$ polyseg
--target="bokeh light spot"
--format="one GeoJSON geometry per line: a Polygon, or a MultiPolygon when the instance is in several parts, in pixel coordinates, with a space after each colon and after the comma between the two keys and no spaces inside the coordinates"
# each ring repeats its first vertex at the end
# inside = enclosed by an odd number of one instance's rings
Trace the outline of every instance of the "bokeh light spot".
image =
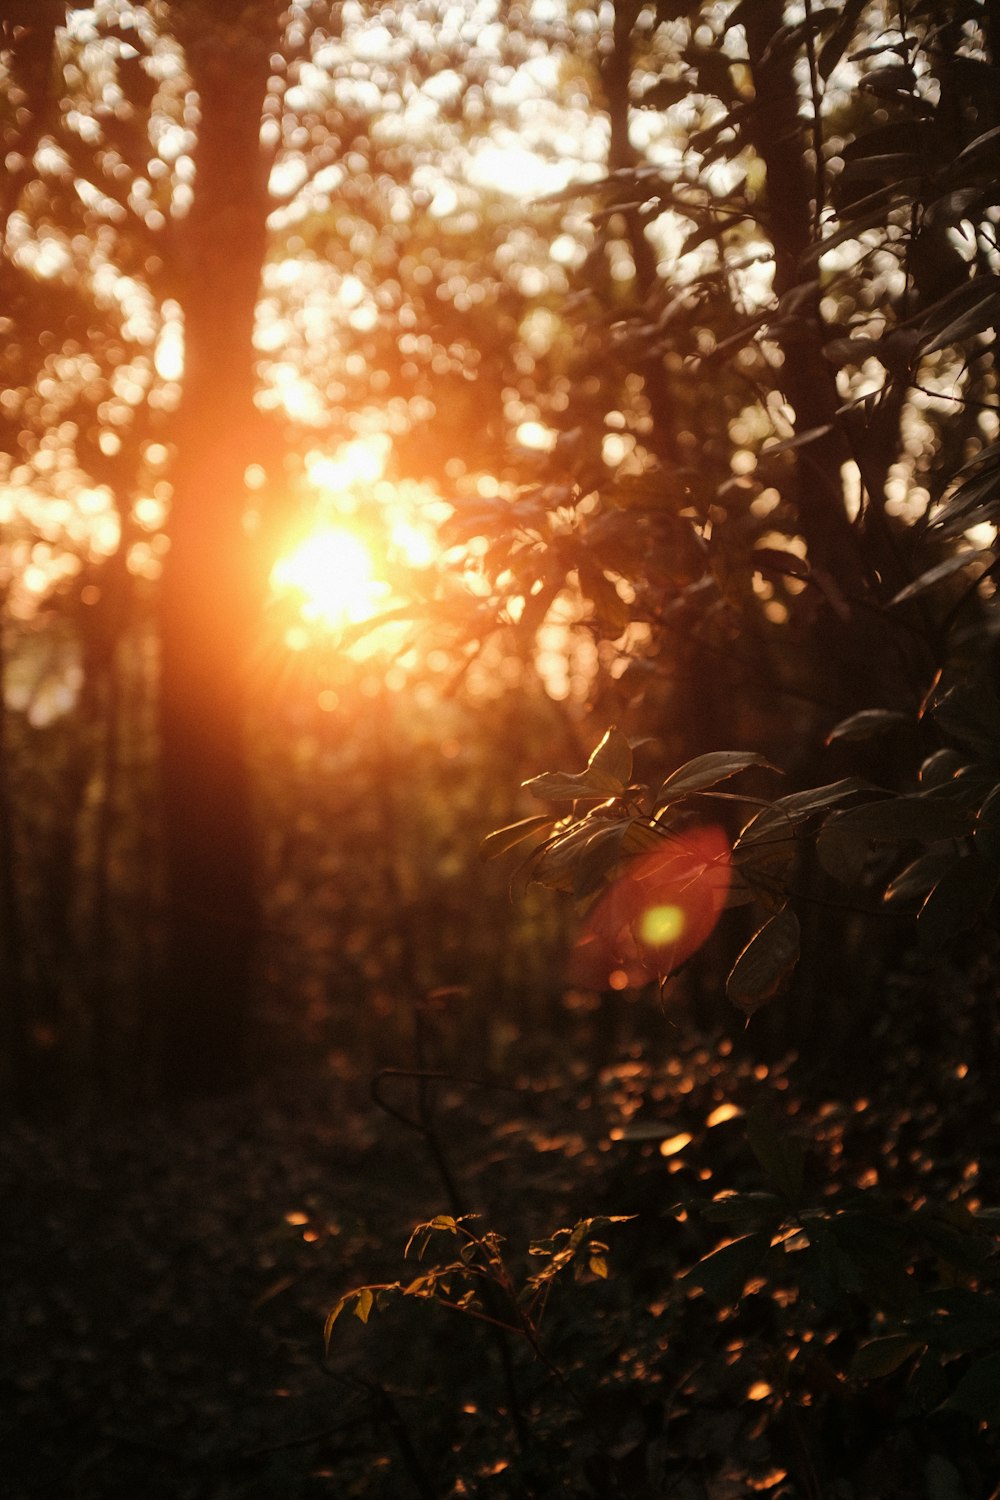
{"type": "Polygon", "coordinates": [[[675,943],[684,931],[685,923],[684,911],[678,906],[673,904],[660,904],[650,908],[641,915],[639,926],[639,936],[643,942],[653,947],[662,947],[675,943]]]}

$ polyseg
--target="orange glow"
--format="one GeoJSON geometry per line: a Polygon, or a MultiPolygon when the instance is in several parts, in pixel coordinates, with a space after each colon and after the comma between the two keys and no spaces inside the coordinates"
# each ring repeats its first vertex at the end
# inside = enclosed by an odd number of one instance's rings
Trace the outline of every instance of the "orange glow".
{"type": "Polygon", "coordinates": [[[730,849],[723,831],[709,826],[664,841],[662,848],[634,859],[588,915],[573,956],[572,981],[595,988],[622,988],[665,977],[682,965],[708,938],[724,905],[730,880],[730,849]]]}
{"type": "MultiPolygon", "coordinates": [[[[405,482],[398,487],[384,477],[392,441],[384,434],[373,434],[350,441],[328,455],[314,450],[307,458],[308,480],[319,493],[315,526],[271,569],[271,588],[295,607],[303,623],[331,630],[367,623],[403,601],[407,589],[399,584],[400,571],[429,569],[442,557],[436,529],[442,502],[424,487],[405,482]]],[[[309,639],[299,640],[294,627],[285,639],[291,650],[304,649],[309,639]]]]}
{"type": "Polygon", "coordinates": [[[377,436],[358,438],[344,445],[333,455],[314,455],[309,462],[308,471],[311,483],[335,495],[374,483],[383,476],[389,444],[388,440],[377,436]]]}
{"type": "Polygon", "coordinates": [[[362,538],[346,527],[325,527],[308,536],[291,552],[278,560],[272,571],[271,582],[276,592],[298,598],[301,615],[305,620],[336,628],[370,619],[384,603],[389,591],[388,585],[375,579],[372,555],[362,538]]]}

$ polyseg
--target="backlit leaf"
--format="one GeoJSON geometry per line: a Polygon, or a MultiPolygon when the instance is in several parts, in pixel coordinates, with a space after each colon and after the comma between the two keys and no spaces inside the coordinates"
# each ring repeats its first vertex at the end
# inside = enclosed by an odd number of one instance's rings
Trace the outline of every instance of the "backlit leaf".
{"type": "Polygon", "coordinates": [[[980,856],[994,864],[1000,864],[1000,785],[992,790],[983,803],[977,818],[974,833],[974,845],[980,856]]]}
{"type": "Polygon", "coordinates": [[[910,722],[910,716],[900,711],[883,709],[866,709],[853,714],[839,722],[827,736],[826,741],[828,745],[840,740],[852,741],[865,740],[872,738],[910,722]]]}
{"type": "Polygon", "coordinates": [[[606,778],[615,791],[622,792],[631,779],[633,759],[632,748],[628,739],[616,726],[612,726],[607,731],[589,759],[587,772],[595,777],[606,778]]]}
{"type": "Polygon", "coordinates": [[[786,906],[756,932],[739,956],[727,979],[726,990],[729,1000],[749,1016],[775,995],[799,957],[800,933],[798,918],[790,907],[786,906]]]}
{"type": "Polygon", "coordinates": [[[971,563],[991,555],[977,550],[968,550],[950,556],[926,571],[895,595],[889,604],[896,605],[917,596],[965,568],[971,563]]]}
{"type": "Polygon", "coordinates": [[[749,1277],[755,1273],[770,1248],[770,1232],[754,1232],[719,1248],[704,1258],[685,1274],[684,1280],[701,1288],[715,1305],[721,1307],[730,1306],[738,1300],[749,1277]]]}
{"type": "Polygon", "coordinates": [[[779,770],[761,755],[749,752],[719,751],[702,755],[686,763],[668,776],[662,784],[655,798],[657,806],[667,805],[683,797],[716,785],[734,775],[753,766],[758,766],[775,771],[779,770]]]}
{"type": "Polygon", "coordinates": [[[497,858],[544,829],[551,827],[553,820],[544,814],[527,818],[493,831],[484,838],[480,846],[480,856],[484,861],[497,858]]]}
{"type": "Polygon", "coordinates": [[[859,1347],[849,1363],[848,1374],[851,1379],[870,1380],[884,1377],[894,1372],[909,1358],[924,1346],[907,1335],[895,1334],[875,1339],[859,1347]]]}

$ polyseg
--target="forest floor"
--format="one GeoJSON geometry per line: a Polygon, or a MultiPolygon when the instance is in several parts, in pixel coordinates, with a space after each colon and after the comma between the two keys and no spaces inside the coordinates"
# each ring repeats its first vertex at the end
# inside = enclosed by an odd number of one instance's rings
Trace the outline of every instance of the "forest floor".
{"type": "MultiPolygon", "coordinates": [[[[754,1493],[805,1500],[988,1500],[996,1445],[976,1451],[976,1424],[940,1425],[917,1452],[914,1422],[870,1438],[865,1462],[830,1457],[844,1433],[875,1433],[892,1406],[883,1388],[872,1413],[823,1421],[821,1454],[788,1462],[787,1412],[762,1421],[761,1349],[734,1386],[743,1339],[719,1342],[717,1367],[683,1352],[692,1332],[656,1333],[667,1281],[701,1252],[666,1211],[689,1190],[760,1189],[760,1171],[747,1148],[743,1117],[764,1092],[794,1119],[810,1150],[812,1178],[906,1193],[1000,1199],[1000,1119],[996,1100],[959,1030],[954,1057],[887,1048],[875,1089],[827,1097],[798,1087],[793,1069],[737,1056],[728,1042],[677,1034],[655,1063],[633,1046],[594,1073],[578,1063],[558,1075],[521,1076],[515,1089],[437,1088],[437,1128],[464,1199],[520,1247],[587,1212],[636,1214],[630,1225],[609,1230],[611,1279],[572,1289],[575,1311],[553,1322],[553,1360],[581,1333],[575,1365],[611,1360],[600,1404],[587,1406],[586,1441],[602,1426],[603,1453],[592,1450],[551,1483],[505,1477],[512,1440],[486,1326],[429,1305],[392,1307],[364,1327],[348,1315],[336,1326],[329,1362],[323,1359],[323,1319],[340,1294],[359,1284],[414,1276],[401,1254],[414,1224],[454,1208],[424,1141],[370,1101],[365,1084],[321,1064],[226,1100],[128,1118],[10,1126],[0,1138],[0,1488],[5,1500],[303,1500],[314,1495],[400,1496],[594,1494],[733,1500],[754,1493]],[[687,1393],[669,1423],[651,1418],[650,1391],[662,1406],[671,1346],[684,1365],[673,1396],[693,1369],[704,1368],[704,1403],[687,1393]],[[640,1305],[654,1356],[628,1349],[630,1308],[640,1305]],[[633,1400],[644,1369],[654,1369],[649,1389],[633,1400]]],[[[405,1113],[413,1104],[412,1084],[396,1078],[384,1086],[405,1113]]],[[[526,1398],[539,1429],[544,1370],[526,1398]]],[[[709,1312],[694,1342],[725,1316],[709,1312]]]]}

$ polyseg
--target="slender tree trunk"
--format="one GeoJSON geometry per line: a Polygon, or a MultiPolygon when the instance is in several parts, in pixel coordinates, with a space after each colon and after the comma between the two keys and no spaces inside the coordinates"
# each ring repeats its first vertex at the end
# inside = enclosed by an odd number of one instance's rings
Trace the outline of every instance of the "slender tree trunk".
{"type": "Polygon", "coordinates": [[[779,299],[800,289],[794,314],[783,320],[781,385],[795,413],[796,433],[821,433],[797,451],[797,500],[800,524],[814,565],[835,581],[843,592],[856,597],[864,591],[865,581],[858,545],[845,505],[840,466],[851,456],[836,416],[840,403],[834,371],[822,355],[823,331],[818,291],[803,284],[802,258],[812,242],[816,215],[816,175],[808,165],[792,51],[778,39],[785,20],[783,0],[758,0],[741,8],[756,96],[752,129],[754,147],[765,165],[767,188],[767,223],[775,258],[774,292],[779,299]]]}
{"type": "Polygon", "coordinates": [[[164,1085],[174,1093],[207,1093],[237,1084],[244,1072],[254,951],[259,925],[251,790],[244,737],[244,678],[256,601],[250,551],[243,527],[244,481],[253,424],[253,325],[265,248],[268,170],[258,137],[271,55],[279,41],[277,4],[200,6],[193,0],[175,0],[173,12],[199,102],[194,199],[177,235],[178,294],[184,314],[185,361],[182,399],[177,418],[170,542],[161,595],[161,784],[167,915],[166,989],[164,1011],[164,1085]]]}
{"type": "MultiPolygon", "coordinates": [[[[10,112],[0,131],[0,153],[7,159],[0,175],[0,312],[7,315],[16,310],[23,283],[4,251],[10,219],[34,173],[33,157],[40,141],[58,113],[58,94],[52,83],[57,34],[64,22],[72,0],[6,0],[0,8],[0,45],[5,55],[9,84],[20,93],[19,108],[10,112]]],[[[5,626],[6,590],[0,598],[0,1050],[0,1075],[4,1104],[18,1110],[33,1108],[44,1092],[38,1050],[31,1032],[33,1018],[28,974],[29,947],[19,887],[21,872],[18,856],[18,824],[11,783],[11,759],[5,698],[6,652],[5,626]]],[[[0,443],[17,440],[17,418],[7,433],[0,421],[0,443]]]]}
{"type": "Polygon", "coordinates": [[[18,872],[15,819],[9,783],[10,754],[8,740],[5,698],[6,659],[4,629],[4,598],[0,595],[0,979],[3,985],[3,999],[0,1008],[0,1040],[3,1052],[0,1074],[6,1096],[15,1109],[25,1108],[31,1101],[32,1083],[30,1064],[29,1011],[26,986],[24,930],[18,888],[18,872]]]}

